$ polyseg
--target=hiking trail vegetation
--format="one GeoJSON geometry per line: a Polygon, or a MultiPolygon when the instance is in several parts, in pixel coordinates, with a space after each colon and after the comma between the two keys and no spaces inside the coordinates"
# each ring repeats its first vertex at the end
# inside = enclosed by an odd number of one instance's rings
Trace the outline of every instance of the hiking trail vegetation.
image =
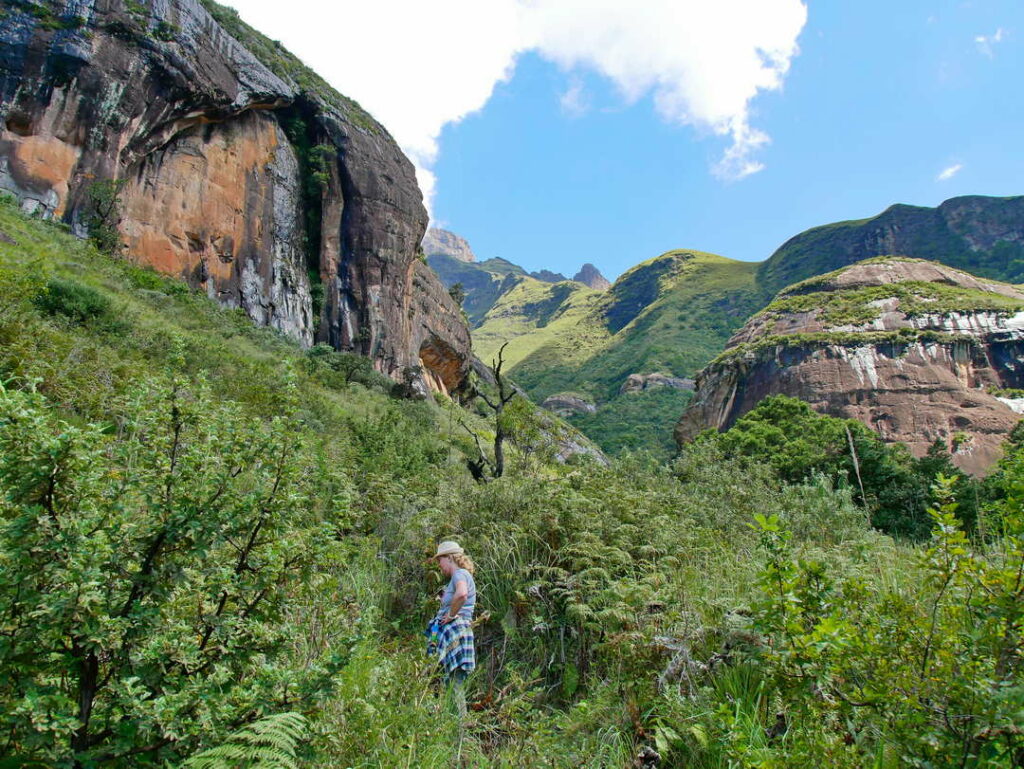
{"type": "Polygon", "coordinates": [[[465,468],[479,453],[462,420],[487,442],[495,416],[441,397],[411,401],[364,358],[318,346],[308,349],[168,277],[102,253],[56,224],[27,218],[6,198],[0,208],[0,753],[19,766],[98,767],[338,766],[763,767],[1008,767],[1024,763],[1021,633],[1024,626],[1024,443],[1015,434],[997,468],[982,482],[957,472],[938,448],[926,463],[882,444],[855,423],[818,416],[786,399],[773,399],[722,435],[707,433],[672,461],[629,450],[605,465],[581,455],[560,463],[524,399],[506,437],[505,473],[483,484],[465,468]],[[456,537],[478,565],[477,670],[468,683],[470,715],[462,729],[444,709],[421,636],[440,578],[426,561],[438,539],[456,537]]]}

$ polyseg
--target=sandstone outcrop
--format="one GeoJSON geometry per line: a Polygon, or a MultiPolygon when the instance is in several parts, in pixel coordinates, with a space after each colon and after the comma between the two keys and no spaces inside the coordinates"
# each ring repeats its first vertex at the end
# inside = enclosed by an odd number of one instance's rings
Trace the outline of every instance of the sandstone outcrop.
{"type": "Polygon", "coordinates": [[[676,441],[685,442],[705,428],[726,429],[764,397],[781,393],[802,399],[823,414],[861,420],[887,441],[905,443],[915,455],[922,455],[936,439],[953,449],[956,464],[969,472],[982,473],[999,457],[1001,443],[1020,418],[1009,399],[1000,399],[1000,390],[1024,388],[1024,293],[1010,285],[982,279],[942,265],[900,258],[871,260],[789,287],[734,335],[724,353],[697,376],[695,397],[676,427],[676,441]]]}
{"type": "Polygon", "coordinates": [[[694,388],[694,380],[687,378],[675,377],[659,372],[650,374],[645,375],[639,374],[630,374],[620,388],[620,394],[633,393],[664,387],[692,392],[694,388]]]}
{"type": "Polygon", "coordinates": [[[115,0],[7,0],[0,31],[0,189],[15,194],[25,210],[68,222],[79,236],[87,234],[92,194],[98,182],[119,184],[121,215],[118,223],[128,258],[183,278],[223,304],[243,308],[255,323],[273,326],[306,345],[319,341],[372,356],[379,371],[397,378],[414,378],[420,387],[451,389],[460,385],[468,368],[469,333],[448,293],[416,257],[427,219],[412,167],[386,131],[354,103],[334,91],[276,43],[245,26],[231,10],[200,0],[163,0],[146,5],[115,0]]]}
{"type": "Polygon", "coordinates": [[[468,242],[460,236],[447,230],[436,228],[429,228],[423,238],[422,247],[425,254],[428,258],[433,256],[442,255],[451,257],[461,262],[470,263],[475,262],[475,256],[468,242]]]}
{"type": "Polygon", "coordinates": [[[592,263],[585,263],[572,279],[585,285],[593,289],[603,291],[608,290],[612,285],[600,272],[592,263]]]}
{"type": "Polygon", "coordinates": [[[591,414],[596,412],[596,405],[589,399],[575,393],[560,393],[548,397],[542,402],[542,407],[564,418],[569,416],[581,414],[591,414]]]}

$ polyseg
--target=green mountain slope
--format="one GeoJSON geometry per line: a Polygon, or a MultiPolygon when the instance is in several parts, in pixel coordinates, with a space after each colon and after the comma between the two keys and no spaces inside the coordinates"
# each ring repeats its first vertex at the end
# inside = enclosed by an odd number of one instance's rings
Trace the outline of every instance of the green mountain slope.
{"type": "Polygon", "coordinates": [[[474,349],[488,361],[503,341],[510,341],[506,353],[512,376],[538,400],[564,390],[580,391],[603,403],[616,397],[626,377],[633,373],[662,372],[679,376],[691,376],[722,349],[730,334],[765,301],[755,283],[756,265],[696,251],[672,251],[636,266],[619,278],[608,292],[597,292],[575,284],[533,285],[522,284],[495,305],[474,334],[474,349]]]}
{"type": "Polygon", "coordinates": [[[981,196],[965,196],[947,200],[936,208],[896,204],[872,218],[834,223],[810,229],[788,240],[759,268],[758,277],[766,291],[773,293],[790,284],[875,256],[894,254],[932,260],[985,277],[1011,282],[1024,282],[1024,196],[1000,198],[981,196]]]}
{"type": "Polygon", "coordinates": [[[503,294],[515,286],[526,274],[523,269],[501,258],[495,258],[479,262],[465,262],[445,254],[433,254],[428,256],[428,264],[438,275],[447,288],[460,283],[466,296],[463,305],[471,325],[477,325],[503,294]]]}
{"type": "Polygon", "coordinates": [[[620,277],[608,292],[595,291],[575,282],[544,284],[526,277],[497,301],[473,333],[475,351],[485,362],[494,359],[501,345],[507,342],[504,357],[509,373],[538,403],[555,394],[572,391],[597,402],[597,414],[570,416],[569,420],[611,453],[626,448],[649,448],[665,456],[672,452],[671,430],[662,419],[667,412],[685,409],[690,392],[619,394],[628,375],[660,372],[680,377],[691,376],[719,353],[734,330],[768,300],[756,286],[756,265],[696,251],[672,251],[636,266],[620,277]]]}

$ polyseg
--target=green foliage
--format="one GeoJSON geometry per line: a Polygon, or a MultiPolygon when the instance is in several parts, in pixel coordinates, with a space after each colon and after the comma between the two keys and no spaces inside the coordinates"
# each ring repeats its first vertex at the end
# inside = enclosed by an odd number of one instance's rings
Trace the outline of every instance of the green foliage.
{"type": "Polygon", "coordinates": [[[692,392],[663,387],[640,392],[622,394],[601,405],[595,413],[569,416],[568,421],[597,443],[608,454],[617,455],[624,451],[646,450],[666,461],[675,455],[677,450],[673,434],[675,424],[692,397],[692,392]]]}
{"type": "Polygon", "coordinates": [[[60,315],[79,323],[107,319],[112,311],[112,303],[106,295],[87,285],[73,279],[55,278],[49,280],[43,290],[34,298],[34,302],[39,309],[51,315],[60,315]]]}
{"type": "Polygon", "coordinates": [[[41,29],[56,31],[78,29],[87,23],[83,17],[73,14],[60,13],[50,3],[33,3],[26,0],[15,0],[12,4],[21,11],[29,14],[35,18],[41,29]]]}
{"type": "Polygon", "coordinates": [[[181,30],[176,26],[163,20],[159,20],[152,30],[153,37],[163,42],[174,42],[181,30]]]}
{"type": "Polygon", "coordinates": [[[1021,529],[1024,462],[1018,439],[981,491],[976,543],[959,526],[971,489],[957,481],[961,508],[941,500],[936,538],[926,546],[894,541],[868,528],[855,481],[821,470],[842,465],[834,433],[783,407],[777,420],[826,443],[826,451],[786,446],[734,455],[716,441],[701,441],[670,465],[637,451],[604,466],[585,461],[563,465],[547,461],[545,415],[515,397],[502,416],[513,471],[480,485],[464,469],[476,446],[456,423],[461,418],[486,438],[495,425],[444,401],[394,401],[367,361],[320,346],[306,350],[166,278],[101,254],[50,223],[28,219],[0,200],[0,229],[19,245],[0,241],[0,581],[0,721],[4,758],[29,766],[259,765],[269,755],[277,766],[630,766],[642,748],[658,749],[663,767],[946,766],[948,754],[968,766],[1012,765],[1020,740],[1021,529]],[[438,539],[457,537],[477,563],[477,670],[467,684],[471,715],[461,724],[449,712],[432,662],[423,656],[422,625],[433,612],[440,575],[425,559],[438,539]],[[131,334],[45,311],[34,302],[51,279],[74,280],[108,297],[131,334]]]}
{"type": "Polygon", "coordinates": [[[628,374],[661,371],[679,376],[692,376],[719,353],[732,333],[767,300],[754,284],[755,265],[700,252],[672,251],[635,267],[617,280],[609,292],[597,292],[580,285],[553,311],[546,303],[559,286],[523,278],[512,290],[506,291],[474,333],[474,343],[484,359],[505,340],[511,340],[508,352],[511,374],[537,401],[562,390],[580,389],[590,392],[600,403],[614,399],[628,374]],[[533,315],[528,308],[543,308],[543,315],[533,315]]]}
{"type": "Polygon", "coordinates": [[[904,281],[899,283],[816,292],[806,283],[785,291],[761,312],[773,314],[818,311],[818,318],[822,323],[831,326],[864,324],[876,319],[880,312],[879,307],[873,303],[888,299],[898,300],[898,311],[910,317],[921,315],[947,315],[954,312],[992,311],[1003,314],[1012,314],[1024,307],[1024,301],[993,292],[922,281],[904,281]]]}
{"type": "Polygon", "coordinates": [[[124,247],[118,227],[121,219],[121,200],[120,196],[126,182],[123,178],[118,180],[101,180],[90,183],[86,189],[86,206],[85,217],[91,239],[99,250],[113,254],[120,252],[124,247]]]}
{"type": "Polygon", "coordinates": [[[296,758],[297,746],[306,733],[306,719],[299,713],[283,713],[265,717],[234,733],[221,745],[201,752],[184,763],[185,769],[236,769],[241,766],[250,769],[298,769],[299,765],[296,758]]]}
{"type": "MultiPolygon", "coordinates": [[[[299,441],[292,405],[268,424],[246,418],[237,406],[217,403],[204,382],[143,380],[112,406],[113,424],[76,426],[55,416],[49,403],[39,393],[9,390],[0,393],[0,521],[0,551],[5,555],[0,602],[6,609],[2,664],[9,673],[0,689],[5,730],[23,735],[15,749],[53,759],[107,760],[132,754],[139,744],[155,745],[145,752],[158,755],[170,744],[200,737],[202,725],[230,723],[281,699],[282,693],[310,685],[309,674],[284,666],[289,632],[279,619],[288,606],[288,588],[319,560],[325,547],[317,521],[308,519],[297,456],[299,441]],[[126,720],[131,730],[115,728],[126,720]]],[[[295,399],[294,386],[283,402],[295,399]]]]}
{"type": "Polygon", "coordinates": [[[773,292],[801,280],[826,273],[869,257],[879,256],[879,246],[886,248],[887,252],[935,261],[985,277],[1016,283],[1024,281],[1024,245],[997,239],[989,248],[979,248],[970,237],[972,230],[980,234],[990,227],[1007,228],[1020,217],[1019,198],[990,198],[978,196],[972,199],[973,211],[952,228],[949,219],[938,209],[897,204],[873,218],[833,223],[810,229],[790,239],[758,267],[758,280],[766,291],[773,292]],[[877,238],[879,231],[894,233],[893,238],[877,238]]]}
{"type": "Polygon", "coordinates": [[[941,444],[934,445],[925,457],[914,460],[903,447],[886,445],[868,428],[857,420],[843,420],[817,414],[804,401],[779,395],[766,398],[725,433],[705,432],[699,439],[716,443],[728,456],[749,457],[770,465],[782,480],[798,483],[819,474],[827,475],[836,483],[850,486],[857,500],[867,508],[873,525],[890,534],[920,539],[927,536],[931,526],[927,511],[928,489],[938,473],[959,478],[964,487],[971,490],[961,511],[962,521],[973,528],[977,515],[976,490],[978,484],[953,467],[948,453],[941,444]]]}
{"type": "Polygon", "coordinates": [[[461,307],[466,298],[466,292],[462,283],[456,282],[449,287],[448,291],[450,296],[454,302],[461,307]]]}
{"type": "Polygon", "coordinates": [[[831,346],[854,348],[870,345],[878,347],[885,346],[892,350],[892,357],[902,356],[910,345],[935,343],[958,346],[968,349],[979,346],[981,342],[975,335],[941,332],[928,329],[901,328],[893,331],[834,331],[768,335],[758,338],[753,342],[739,344],[724,350],[708,366],[717,366],[739,358],[762,355],[773,355],[777,349],[794,348],[818,349],[831,346]]]}
{"type": "Polygon", "coordinates": [[[828,765],[888,765],[998,767],[1018,763],[1024,743],[1019,727],[1024,698],[1019,679],[1024,564],[1018,503],[1010,503],[1012,525],[998,552],[974,551],[959,524],[953,492],[954,480],[940,476],[935,490],[937,505],[928,512],[934,524],[931,544],[908,565],[917,581],[916,594],[897,584],[873,591],[857,576],[838,578],[820,563],[793,557],[788,530],[773,516],[757,518],[766,561],[758,582],[762,597],[756,606],[757,627],[769,639],[760,656],[794,733],[778,751],[792,759],[827,752],[837,757],[828,765]]]}

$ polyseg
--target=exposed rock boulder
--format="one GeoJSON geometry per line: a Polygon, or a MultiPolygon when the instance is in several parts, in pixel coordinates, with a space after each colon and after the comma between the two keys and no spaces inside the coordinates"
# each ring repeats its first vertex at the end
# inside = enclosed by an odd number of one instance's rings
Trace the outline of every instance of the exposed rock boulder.
{"type": "Polygon", "coordinates": [[[449,231],[437,228],[429,228],[423,238],[422,247],[425,254],[428,258],[433,256],[442,255],[453,258],[461,262],[470,263],[475,262],[475,256],[468,242],[460,236],[449,231]]]}
{"type": "Polygon", "coordinates": [[[572,279],[582,283],[593,289],[604,291],[609,289],[612,285],[600,272],[593,264],[585,263],[572,279]]]}
{"type": "Polygon", "coordinates": [[[354,103],[337,93],[278,45],[242,24],[234,12],[204,0],[169,0],[149,6],[113,0],[7,2],[0,37],[0,189],[15,193],[24,209],[67,221],[78,235],[87,234],[92,186],[99,181],[121,183],[121,232],[129,258],[183,278],[227,306],[242,307],[256,323],[271,325],[307,345],[319,341],[372,356],[381,372],[395,377],[427,367],[420,385],[452,387],[468,367],[468,332],[448,321],[460,313],[433,275],[417,267],[416,253],[427,221],[412,166],[385,130],[354,103]],[[411,296],[413,290],[427,293],[428,300],[411,296]]]}
{"type": "Polygon", "coordinates": [[[694,399],[676,427],[676,441],[685,442],[705,428],[726,429],[764,397],[780,393],[803,399],[821,413],[860,420],[877,431],[884,440],[904,443],[919,457],[938,438],[953,449],[955,464],[972,473],[984,472],[999,455],[1001,444],[1020,416],[993,392],[1024,387],[1024,293],[1012,286],[984,280],[945,266],[900,258],[868,261],[789,287],[734,335],[724,353],[698,375],[694,399]]]}
{"type": "Polygon", "coordinates": [[[587,397],[574,393],[560,393],[546,398],[541,405],[546,409],[564,418],[570,416],[580,414],[591,414],[596,412],[596,405],[587,397]]]}
{"type": "Polygon", "coordinates": [[[620,389],[620,394],[634,393],[662,387],[690,391],[694,390],[694,379],[675,377],[662,373],[655,373],[645,375],[639,374],[630,374],[620,389]]]}

